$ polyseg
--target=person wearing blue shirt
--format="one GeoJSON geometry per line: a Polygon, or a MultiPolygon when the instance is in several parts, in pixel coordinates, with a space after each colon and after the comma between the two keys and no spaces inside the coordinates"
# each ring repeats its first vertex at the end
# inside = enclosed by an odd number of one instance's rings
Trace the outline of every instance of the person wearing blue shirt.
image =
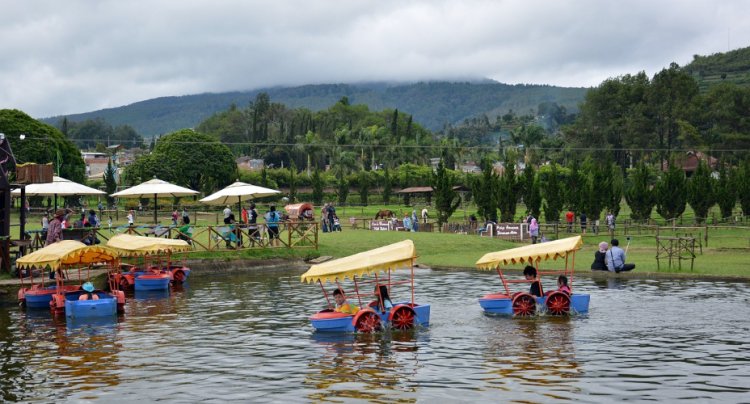
{"type": "Polygon", "coordinates": [[[630,271],[635,268],[635,264],[629,264],[625,263],[626,259],[625,253],[619,246],[619,241],[616,239],[611,239],[611,246],[609,250],[606,254],[606,263],[608,271],[617,273],[621,272],[630,271]]]}

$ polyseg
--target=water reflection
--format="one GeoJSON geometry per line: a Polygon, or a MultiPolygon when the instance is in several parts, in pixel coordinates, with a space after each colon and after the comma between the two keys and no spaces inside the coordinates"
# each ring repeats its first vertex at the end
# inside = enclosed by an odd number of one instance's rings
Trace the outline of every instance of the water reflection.
{"type": "Polygon", "coordinates": [[[308,362],[309,371],[304,382],[315,390],[306,397],[315,401],[337,401],[341,399],[358,399],[373,402],[392,402],[394,397],[400,397],[399,401],[416,402],[416,389],[412,381],[416,373],[418,344],[417,339],[419,331],[402,332],[388,331],[383,333],[365,334],[325,333],[313,333],[311,339],[316,345],[319,357],[308,362]]]}
{"type": "Polygon", "coordinates": [[[576,320],[566,317],[543,316],[526,319],[503,317],[488,317],[486,321],[492,324],[488,327],[492,332],[487,335],[486,346],[483,352],[485,357],[485,365],[489,368],[486,382],[489,388],[511,392],[518,390],[519,385],[527,386],[522,390],[533,390],[533,387],[541,387],[545,397],[559,399],[567,398],[577,390],[576,383],[580,373],[580,366],[576,359],[576,350],[573,341],[573,326],[571,322],[576,320]]]}

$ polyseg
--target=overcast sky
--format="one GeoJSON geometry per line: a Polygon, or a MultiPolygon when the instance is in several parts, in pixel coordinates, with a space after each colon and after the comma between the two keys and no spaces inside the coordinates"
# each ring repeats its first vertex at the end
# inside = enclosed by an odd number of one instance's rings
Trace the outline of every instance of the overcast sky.
{"type": "Polygon", "coordinates": [[[0,108],[16,108],[38,117],[84,112],[165,96],[252,89],[271,86],[372,81],[456,80],[486,77],[509,84],[526,83],[568,86],[595,86],[608,78],[643,70],[650,76],[672,63],[688,64],[694,54],[705,55],[750,46],[750,1],[740,0],[582,0],[578,1],[552,0],[483,1],[325,0],[204,0],[64,0],[0,0],[0,108]]]}

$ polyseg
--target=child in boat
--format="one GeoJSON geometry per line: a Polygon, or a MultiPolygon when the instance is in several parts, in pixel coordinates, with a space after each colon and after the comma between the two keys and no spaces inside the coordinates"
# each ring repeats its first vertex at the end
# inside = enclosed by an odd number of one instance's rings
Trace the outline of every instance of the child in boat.
{"type": "Polygon", "coordinates": [[[82,285],[82,289],[87,293],[83,293],[80,295],[78,300],[99,300],[99,296],[97,294],[93,293],[94,291],[94,287],[92,283],[91,282],[87,282],[82,285]]]}
{"type": "Polygon", "coordinates": [[[528,265],[523,269],[523,274],[527,281],[531,281],[530,289],[529,290],[529,294],[538,297],[542,297],[542,289],[541,282],[537,278],[537,270],[532,266],[528,265]]]}
{"type": "Polygon", "coordinates": [[[557,283],[558,287],[558,291],[563,292],[569,295],[571,294],[571,291],[569,286],[568,285],[568,280],[566,276],[562,275],[559,275],[557,283]]]}
{"type": "Polygon", "coordinates": [[[393,306],[393,305],[390,299],[388,289],[386,285],[376,285],[374,292],[377,298],[378,299],[369,305],[375,308],[382,312],[386,312],[390,310],[393,306]]]}
{"type": "Polygon", "coordinates": [[[335,311],[348,314],[355,314],[359,311],[359,307],[348,302],[344,293],[341,289],[335,289],[333,292],[334,300],[335,298],[336,306],[335,311]]]}

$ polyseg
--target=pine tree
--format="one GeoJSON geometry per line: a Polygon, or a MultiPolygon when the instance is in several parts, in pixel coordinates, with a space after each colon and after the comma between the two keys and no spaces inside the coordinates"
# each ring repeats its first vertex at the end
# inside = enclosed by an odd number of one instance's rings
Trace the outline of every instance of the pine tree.
{"type": "Polygon", "coordinates": [[[667,171],[661,175],[654,188],[654,192],[656,204],[657,212],[664,220],[669,220],[680,217],[684,212],[686,205],[687,184],[684,171],[671,162],[667,171]]]}
{"type": "Polygon", "coordinates": [[[447,223],[450,217],[460,205],[461,199],[457,192],[453,188],[453,184],[450,177],[450,173],[446,170],[441,159],[438,165],[437,169],[432,176],[432,185],[435,201],[435,207],[437,211],[438,228],[442,228],[443,223],[447,223]]]}
{"type": "Polygon", "coordinates": [[[311,179],[312,193],[312,200],[315,205],[322,205],[324,197],[323,189],[324,185],[320,173],[319,168],[318,170],[317,166],[313,172],[311,179]]]}
{"type": "Polygon", "coordinates": [[[603,188],[602,190],[605,195],[604,202],[605,200],[605,207],[608,211],[614,213],[612,214],[618,217],[624,192],[624,184],[622,171],[616,163],[611,163],[610,167],[605,169],[607,176],[607,180],[608,186],[603,188]]]}
{"type": "Polygon", "coordinates": [[[359,178],[360,201],[363,206],[368,206],[369,190],[370,185],[369,174],[368,172],[363,170],[364,171],[360,171],[359,178]]]}
{"type": "Polygon", "coordinates": [[[513,223],[517,206],[521,196],[521,183],[515,174],[515,158],[511,155],[506,155],[503,174],[499,180],[497,190],[497,197],[498,207],[501,213],[501,221],[507,223],[513,223]]]}
{"type": "Polygon", "coordinates": [[[625,192],[625,198],[627,203],[631,210],[631,216],[633,220],[640,221],[644,221],[649,219],[654,206],[656,202],[656,200],[652,187],[651,177],[649,169],[645,162],[641,161],[638,165],[635,170],[629,177],[628,185],[625,192]]]}
{"type": "Polygon", "coordinates": [[[297,178],[296,180],[297,171],[295,163],[291,160],[289,167],[289,199],[291,203],[294,203],[296,199],[297,187],[297,178]]]}
{"type": "Polygon", "coordinates": [[[383,189],[382,194],[383,202],[386,206],[390,203],[390,199],[392,195],[392,179],[391,179],[388,167],[386,167],[384,171],[383,182],[383,189]]]}
{"type": "Polygon", "coordinates": [[[570,168],[570,174],[566,179],[564,191],[565,199],[565,206],[571,211],[577,214],[583,212],[584,193],[581,191],[585,188],[586,182],[586,177],[581,171],[577,160],[574,160],[570,168]]]}
{"type": "Polygon", "coordinates": [[[601,218],[601,213],[606,203],[607,193],[603,190],[611,187],[609,175],[610,171],[608,166],[603,167],[599,164],[588,159],[584,164],[585,180],[585,185],[583,189],[583,211],[586,215],[589,221],[593,223],[601,218]]]}
{"type": "Polygon", "coordinates": [[[523,200],[527,210],[536,218],[540,218],[542,199],[539,181],[536,177],[534,167],[530,164],[525,167],[523,174],[523,200]]]}
{"type": "Polygon", "coordinates": [[[342,206],[345,205],[346,201],[348,197],[349,189],[349,184],[344,176],[340,176],[337,182],[337,192],[338,204],[342,206]]]}
{"type": "Polygon", "coordinates": [[[705,162],[700,161],[696,170],[690,179],[687,183],[687,201],[694,210],[696,218],[696,222],[701,223],[707,219],[709,209],[716,203],[714,192],[714,180],[711,176],[710,170],[705,162]]]}
{"type": "Polygon", "coordinates": [[[737,177],[736,183],[740,204],[742,209],[743,215],[750,216],[750,158],[747,158],[742,165],[737,177]]]}
{"type": "Polygon", "coordinates": [[[116,178],[116,171],[110,158],[108,162],[107,168],[104,174],[105,191],[107,194],[107,198],[106,196],[108,206],[112,206],[114,203],[114,198],[110,196],[112,194],[116,192],[117,185],[116,178]]]}
{"type": "Polygon", "coordinates": [[[732,212],[737,200],[737,189],[735,183],[736,173],[731,168],[727,169],[724,164],[721,164],[719,172],[719,178],[716,184],[715,194],[716,200],[721,212],[722,219],[728,219],[732,217],[732,212]]]}
{"type": "Polygon", "coordinates": [[[545,221],[549,223],[554,223],[559,221],[560,214],[562,210],[564,202],[564,197],[560,182],[557,166],[554,162],[551,165],[551,172],[546,182],[546,186],[544,188],[544,207],[545,221]]]}
{"type": "Polygon", "coordinates": [[[477,212],[483,220],[497,222],[497,204],[496,200],[497,176],[494,172],[491,162],[486,158],[481,161],[482,172],[481,176],[473,177],[471,184],[474,201],[477,207],[477,212]]]}

